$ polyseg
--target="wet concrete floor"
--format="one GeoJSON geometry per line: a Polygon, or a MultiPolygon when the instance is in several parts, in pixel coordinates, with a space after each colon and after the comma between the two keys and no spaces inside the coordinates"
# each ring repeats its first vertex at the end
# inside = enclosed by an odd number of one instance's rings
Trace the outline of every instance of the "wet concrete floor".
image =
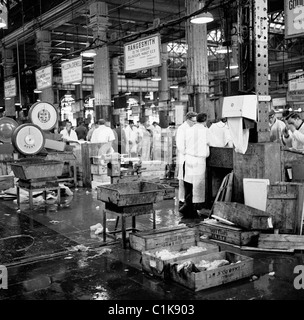
{"type": "MultiPolygon", "coordinates": [[[[217,287],[204,290],[195,293],[175,283],[164,282],[142,272],[140,261],[141,257],[140,253],[129,248],[123,250],[119,237],[116,241],[109,238],[105,244],[101,236],[90,233],[90,226],[102,221],[102,202],[98,201],[96,190],[75,189],[73,198],[62,198],[63,206],[59,209],[53,205],[48,206],[48,210],[41,206],[30,212],[26,203],[22,205],[21,212],[17,212],[17,205],[12,201],[0,201],[0,263],[8,267],[8,290],[0,290],[0,299],[11,300],[153,300],[294,300],[304,300],[304,289],[294,289],[294,280],[297,275],[293,273],[295,265],[304,265],[304,256],[302,252],[290,254],[248,251],[240,250],[231,246],[220,244],[221,250],[227,250],[249,256],[254,258],[254,274],[258,277],[254,282],[247,278],[217,287]],[[83,251],[74,251],[76,245],[84,245],[83,251]]],[[[157,228],[175,226],[182,222],[192,224],[199,221],[181,221],[177,208],[177,200],[165,200],[155,205],[157,220],[157,228]]],[[[152,229],[152,217],[148,214],[137,218],[137,226],[139,230],[152,229]]],[[[108,230],[113,230],[116,216],[107,215],[108,230]]]]}

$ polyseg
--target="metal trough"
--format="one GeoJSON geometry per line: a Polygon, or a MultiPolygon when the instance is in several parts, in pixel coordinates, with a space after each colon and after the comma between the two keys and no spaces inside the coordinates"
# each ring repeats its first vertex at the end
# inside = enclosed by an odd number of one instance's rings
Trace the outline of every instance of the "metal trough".
{"type": "Polygon", "coordinates": [[[116,205],[117,207],[130,206],[134,206],[154,203],[163,200],[165,189],[160,189],[158,184],[148,182],[138,181],[134,182],[113,184],[112,185],[98,186],[97,189],[97,199],[102,201],[106,203],[110,203],[116,205]]]}
{"type": "Polygon", "coordinates": [[[24,159],[18,160],[10,164],[13,172],[14,172],[15,177],[24,180],[39,179],[44,178],[57,177],[62,175],[64,164],[62,161],[38,159],[33,158],[31,159],[24,159]]]}

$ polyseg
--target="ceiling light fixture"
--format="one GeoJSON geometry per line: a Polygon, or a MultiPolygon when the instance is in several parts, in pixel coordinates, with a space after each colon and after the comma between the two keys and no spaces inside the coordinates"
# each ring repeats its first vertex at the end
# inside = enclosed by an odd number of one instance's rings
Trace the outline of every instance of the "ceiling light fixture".
{"type": "Polygon", "coordinates": [[[161,81],[161,77],[159,76],[155,76],[151,78],[151,81],[161,81]]]}
{"type": "Polygon", "coordinates": [[[178,85],[170,85],[170,88],[173,89],[178,89],[179,88],[178,85]]]}
{"type": "MultiPolygon", "coordinates": [[[[236,64],[231,64],[230,66],[229,64],[229,69],[237,69],[238,67],[238,65],[236,64]]],[[[225,68],[228,69],[228,66],[225,68]]]]}
{"type": "MultiPolygon", "coordinates": [[[[194,24],[205,24],[213,21],[214,20],[213,15],[209,12],[203,12],[190,18],[190,22],[194,24]]],[[[203,4],[202,2],[199,2],[199,6],[198,10],[202,9],[204,5],[203,4]]]]}
{"type": "Polygon", "coordinates": [[[88,42],[87,41],[86,46],[89,49],[84,50],[86,51],[81,52],[81,56],[88,58],[95,57],[97,54],[95,50],[91,48],[90,50],[90,43],[88,42]]]}
{"type": "Polygon", "coordinates": [[[42,91],[42,90],[35,88],[34,91],[34,93],[41,93],[42,91]]]}

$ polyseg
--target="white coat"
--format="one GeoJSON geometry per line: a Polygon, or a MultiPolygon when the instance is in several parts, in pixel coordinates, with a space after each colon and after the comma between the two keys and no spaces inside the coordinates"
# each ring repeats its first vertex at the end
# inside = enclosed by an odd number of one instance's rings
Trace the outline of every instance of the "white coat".
{"type": "Polygon", "coordinates": [[[185,160],[186,146],[186,132],[190,127],[190,126],[186,120],[184,123],[179,126],[176,132],[176,146],[178,153],[177,153],[178,173],[178,178],[179,180],[183,180],[183,165],[185,160]]]}
{"type": "Polygon", "coordinates": [[[292,133],[289,129],[289,138],[285,138],[283,134],[282,138],[283,136],[283,140],[286,146],[291,147],[298,150],[304,150],[304,122],[302,122],[302,125],[296,130],[292,133]]]}
{"type": "Polygon", "coordinates": [[[282,135],[282,131],[284,130],[286,126],[284,122],[278,119],[275,119],[274,123],[271,125],[270,126],[270,141],[280,141],[282,135]]]}
{"type": "Polygon", "coordinates": [[[185,167],[185,172],[184,181],[193,184],[193,194],[192,203],[201,203],[205,202],[205,186],[206,164],[206,159],[209,155],[210,152],[209,149],[210,140],[208,127],[207,129],[203,123],[197,123],[186,131],[186,144],[185,167]]]}

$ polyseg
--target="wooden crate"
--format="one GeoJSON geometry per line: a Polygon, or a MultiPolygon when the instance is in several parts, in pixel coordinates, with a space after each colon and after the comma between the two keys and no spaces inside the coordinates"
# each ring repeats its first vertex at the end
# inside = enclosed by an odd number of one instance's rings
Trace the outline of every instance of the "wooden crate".
{"type": "Polygon", "coordinates": [[[96,175],[100,175],[107,174],[107,166],[105,165],[101,165],[91,164],[91,174],[96,175]]]}
{"type": "Polygon", "coordinates": [[[264,211],[256,209],[252,207],[242,204],[234,202],[216,201],[215,200],[213,210],[213,216],[221,217],[233,223],[237,226],[249,230],[268,230],[272,228],[272,224],[270,223],[272,220],[270,214],[264,211]]]}
{"type": "Polygon", "coordinates": [[[274,229],[279,229],[279,233],[286,234],[300,234],[302,229],[303,213],[304,191],[304,183],[297,183],[281,182],[276,184],[272,184],[268,186],[268,192],[267,199],[266,210],[272,217],[274,229]]]}
{"type": "Polygon", "coordinates": [[[200,252],[203,255],[220,251],[219,250],[219,246],[201,241],[192,240],[194,241],[185,244],[183,243],[167,247],[163,247],[145,251],[142,252],[142,258],[141,262],[143,270],[157,277],[164,279],[170,279],[170,265],[178,261],[182,258],[185,259],[189,259],[196,256],[199,253],[192,253],[184,254],[178,257],[169,259],[163,259],[156,257],[156,252],[166,249],[172,252],[176,252],[183,253],[189,248],[193,246],[201,247],[207,250],[200,252]]]}
{"type": "Polygon", "coordinates": [[[197,230],[194,228],[190,228],[183,226],[179,226],[177,227],[163,228],[155,230],[144,231],[135,233],[130,233],[129,238],[131,248],[141,252],[153,249],[177,245],[184,245],[185,247],[189,244],[193,243],[197,237],[197,230]]]}
{"type": "Polygon", "coordinates": [[[182,273],[177,272],[177,265],[190,260],[188,259],[180,259],[178,263],[170,264],[170,275],[172,280],[194,291],[198,291],[217,286],[234,281],[244,278],[250,277],[253,273],[253,258],[227,251],[223,251],[221,252],[204,255],[199,253],[190,259],[195,264],[197,264],[204,260],[212,262],[212,261],[225,259],[234,264],[222,266],[218,268],[206,271],[196,272],[183,271],[182,273]]]}
{"type": "Polygon", "coordinates": [[[93,181],[98,182],[105,183],[109,183],[111,182],[111,178],[106,174],[101,174],[103,175],[93,175],[93,181]]]}
{"type": "Polygon", "coordinates": [[[256,245],[258,240],[259,231],[245,231],[242,229],[237,227],[226,225],[222,223],[215,221],[211,220],[209,221],[205,221],[201,222],[198,226],[199,236],[206,235],[211,239],[217,240],[233,244],[240,246],[251,245],[256,245]]]}

